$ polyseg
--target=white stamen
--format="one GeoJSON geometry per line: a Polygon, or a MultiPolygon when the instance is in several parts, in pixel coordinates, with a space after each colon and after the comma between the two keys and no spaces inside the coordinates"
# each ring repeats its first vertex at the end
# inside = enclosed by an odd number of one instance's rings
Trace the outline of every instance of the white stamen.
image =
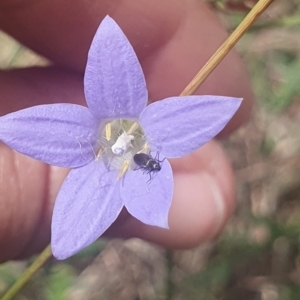
{"type": "Polygon", "coordinates": [[[111,148],[113,153],[117,155],[123,155],[128,149],[131,144],[131,140],[135,139],[133,135],[128,135],[125,131],[124,133],[120,135],[115,143],[111,148]]]}

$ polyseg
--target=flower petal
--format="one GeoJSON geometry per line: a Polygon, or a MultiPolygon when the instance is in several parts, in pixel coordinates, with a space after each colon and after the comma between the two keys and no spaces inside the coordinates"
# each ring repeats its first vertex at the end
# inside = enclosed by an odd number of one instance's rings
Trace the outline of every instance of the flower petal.
{"type": "Polygon", "coordinates": [[[173,97],[160,101],[154,103],[145,108],[140,117],[140,123],[144,131],[152,151],[159,151],[162,155],[172,158],[180,157],[186,155],[199,148],[219,133],[225,126],[237,110],[241,103],[242,99],[229,97],[217,96],[187,96],[183,97],[173,97]]]}
{"type": "Polygon", "coordinates": [[[63,259],[68,258],[89,245],[102,235],[107,228],[113,223],[119,214],[123,206],[120,195],[119,188],[119,182],[117,182],[117,171],[108,171],[102,161],[94,161],[83,167],[72,170],[64,182],[60,190],[55,203],[52,221],[52,234],[51,243],[53,255],[58,259],[63,259]]]}
{"type": "Polygon", "coordinates": [[[94,37],[89,51],[87,64],[85,72],[84,82],[85,94],[87,103],[92,112],[100,119],[107,118],[137,118],[146,105],[148,97],[144,75],[133,48],[120,28],[113,19],[107,16],[100,25],[94,37]]]}
{"type": "Polygon", "coordinates": [[[124,181],[121,187],[121,196],[127,209],[130,214],[144,223],[149,225],[158,226],[164,228],[168,228],[168,216],[173,194],[173,176],[171,167],[168,161],[164,160],[161,164],[162,164],[161,170],[155,173],[154,172],[149,174],[141,169],[133,171],[127,172],[124,177],[124,181]],[[151,175],[151,180],[149,181],[151,175]]]}
{"type": "Polygon", "coordinates": [[[79,105],[67,104],[53,104],[49,105],[44,105],[36,106],[11,113],[0,118],[0,138],[5,144],[19,152],[36,159],[50,164],[65,167],[77,167],[86,164],[93,159],[95,155],[93,148],[96,143],[96,139],[99,125],[99,121],[89,112],[88,108],[79,105]]]}

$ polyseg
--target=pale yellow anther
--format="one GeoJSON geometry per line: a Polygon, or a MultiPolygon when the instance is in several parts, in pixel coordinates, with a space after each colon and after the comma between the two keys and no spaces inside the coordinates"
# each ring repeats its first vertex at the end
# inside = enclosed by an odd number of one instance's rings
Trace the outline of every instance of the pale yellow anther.
{"type": "Polygon", "coordinates": [[[141,150],[137,152],[137,154],[141,153],[145,153],[149,152],[148,149],[149,151],[149,147],[148,142],[146,142],[141,150]]]}
{"type": "Polygon", "coordinates": [[[129,160],[125,160],[123,163],[123,164],[119,172],[117,179],[118,180],[123,177],[124,173],[125,174],[129,167],[130,163],[130,161],[129,160]]]}
{"type": "Polygon", "coordinates": [[[104,147],[101,147],[98,152],[96,158],[96,160],[98,160],[104,152],[105,151],[104,147]]]}
{"type": "Polygon", "coordinates": [[[107,123],[105,126],[105,136],[107,141],[110,141],[111,137],[111,123],[107,123]]]}
{"type": "Polygon", "coordinates": [[[139,128],[139,124],[136,122],[134,122],[126,133],[128,134],[126,135],[129,135],[133,133],[133,132],[139,128]]]}

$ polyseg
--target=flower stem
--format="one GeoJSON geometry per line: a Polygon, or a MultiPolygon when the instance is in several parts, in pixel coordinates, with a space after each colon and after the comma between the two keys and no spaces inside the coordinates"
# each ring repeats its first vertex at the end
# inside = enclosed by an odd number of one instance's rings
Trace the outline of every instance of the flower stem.
{"type": "Polygon", "coordinates": [[[3,300],[10,300],[14,298],[18,293],[29,281],[36,272],[52,257],[52,254],[51,249],[49,244],[43,251],[34,261],[24,272],[18,279],[6,292],[0,299],[3,300]]]}
{"type": "Polygon", "coordinates": [[[193,94],[198,88],[206,79],[210,74],[217,66],[227,54],[235,45],[243,35],[255,21],[266,9],[272,2],[274,0],[259,0],[256,4],[244,19],[232,33],[225,41],[197,74],[179,96],[184,96],[193,94]]]}

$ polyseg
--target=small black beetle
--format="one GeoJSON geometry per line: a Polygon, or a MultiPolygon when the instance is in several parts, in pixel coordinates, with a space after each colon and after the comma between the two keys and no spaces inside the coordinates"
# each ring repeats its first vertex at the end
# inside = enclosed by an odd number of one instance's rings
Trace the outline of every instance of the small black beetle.
{"type": "Polygon", "coordinates": [[[152,179],[151,174],[151,173],[155,172],[155,173],[161,170],[161,163],[165,160],[164,158],[161,162],[159,159],[158,155],[159,155],[157,151],[157,154],[155,158],[153,158],[150,154],[140,153],[135,154],[133,157],[134,162],[140,167],[135,170],[141,169],[145,172],[150,175],[150,178],[148,182],[152,179]]]}

